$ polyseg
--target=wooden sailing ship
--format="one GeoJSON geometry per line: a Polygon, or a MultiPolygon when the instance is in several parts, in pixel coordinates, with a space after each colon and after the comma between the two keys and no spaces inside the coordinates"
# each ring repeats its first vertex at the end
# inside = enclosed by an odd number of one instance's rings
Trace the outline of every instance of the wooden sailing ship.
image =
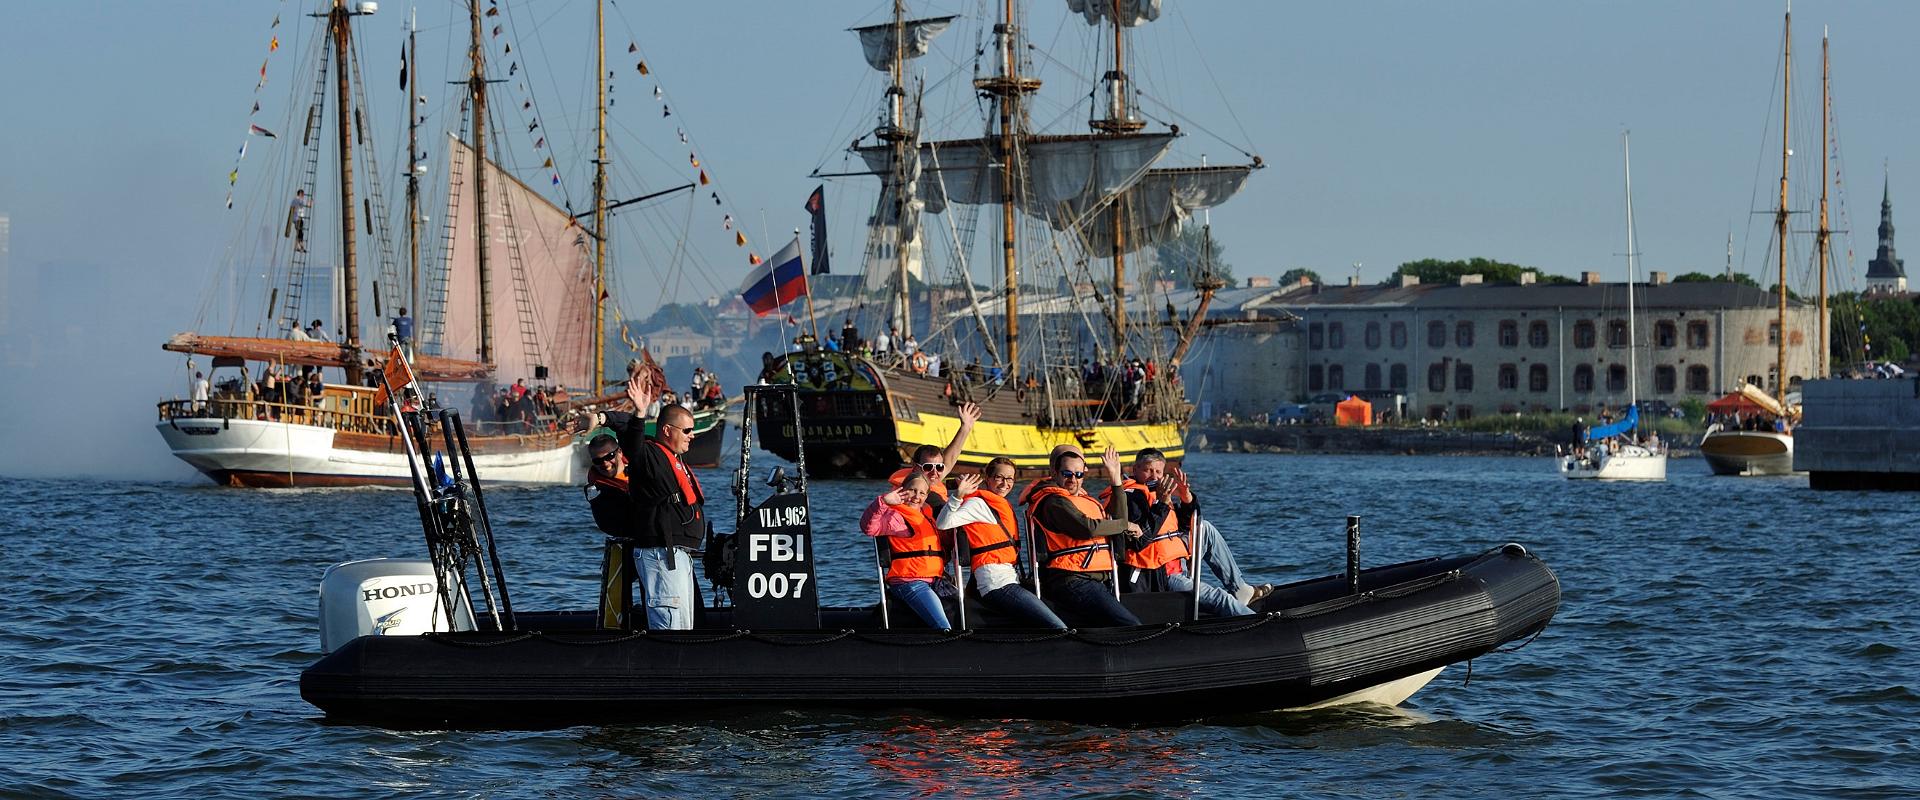
{"type": "MultiPolygon", "coordinates": [[[[889,76],[880,124],[852,147],[865,171],[845,175],[878,178],[881,191],[868,229],[862,309],[884,309],[864,319],[869,331],[891,331],[892,347],[883,352],[847,340],[830,347],[807,337],[772,368],[769,378],[796,383],[814,476],[882,476],[894,471],[918,444],[945,444],[959,427],[958,404],[978,402],[983,412],[959,461],[976,469],[995,457],[1009,457],[1023,471],[1042,471],[1057,444],[1135,451],[1153,446],[1178,461],[1191,408],[1179,379],[1179,364],[1199,329],[1214,292],[1225,285],[1203,269],[1194,279],[1190,320],[1157,322],[1150,281],[1128,274],[1129,256],[1179,235],[1193,215],[1230,199],[1262,161],[1230,165],[1162,166],[1180,133],[1175,125],[1153,131],[1136,111],[1137,88],[1127,74],[1127,47],[1137,28],[1159,17],[1159,0],[1066,0],[1088,24],[1112,31],[1101,104],[1086,133],[1048,134],[1032,130],[1027,105],[1042,83],[1028,74],[1021,11],[1013,0],[1004,0],[992,25],[993,49],[983,51],[971,88],[989,105],[986,135],[948,140],[922,139],[919,88],[910,88],[910,66],[955,17],[910,19],[897,1],[890,22],[855,28],[869,66],[889,76]],[[951,292],[964,292],[964,302],[926,303],[931,319],[916,318],[914,288],[930,284],[928,228],[950,238],[951,292]],[[987,297],[977,293],[962,229],[972,230],[979,217],[993,217],[999,241],[978,249],[992,279],[987,297]],[[1063,290],[1057,297],[1032,297],[1048,283],[1063,290]],[[911,335],[926,345],[910,350],[899,341],[911,335]]],[[[790,459],[797,457],[785,399],[769,399],[754,411],[769,450],[790,459]]]]}
{"type": "MultiPolygon", "coordinates": [[[[470,4],[470,70],[464,85],[467,136],[449,136],[443,261],[423,270],[420,229],[424,219],[420,177],[428,171],[418,140],[420,113],[409,105],[406,222],[407,273],[401,275],[391,244],[354,39],[354,19],[373,13],[374,4],[330,0],[318,15],[315,69],[300,150],[290,158],[299,199],[258,248],[261,269],[281,282],[264,293],[268,312],[249,335],[177,334],[162,347],[189,356],[188,371],[207,374],[207,396],[160,402],[158,429],[175,455],[220,484],[249,487],[405,485],[409,475],[401,442],[374,404],[364,379],[387,359],[388,309],[421,311],[412,340],[419,377],[448,384],[434,399],[451,407],[473,402],[469,424],[476,467],[489,482],[538,485],[577,484],[585,479],[584,455],[560,416],[589,399],[604,399],[605,281],[605,96],[600,94],[600,145],[591,230],[488,158],[487,70],[480,4],[470,4]],[[303,320],[319,317],[305,297],[310,274],[335,269],[339,293],[339,341],[316,341],[300,332],[303,320]],[[329,205],[312,203],[322,189],[319,168],[330,118],[338,166],[337,194],[329,205]],[[309,252],[322,250],[321,221],[336,220],[335,265],[309,264],[309,252]],[[497,413],[495,386],[540,398],[497,413]],[[378,269],[369,269],[361,254],[372,253],[378,269]],[[369,300],[372,322],[361,315],[369,300]]],[[[692,463],[717,463],[724,424],[721,410],[698,413],[692,463]]],[[[405,73],[418,77],[410,33],[405,73]]]]}

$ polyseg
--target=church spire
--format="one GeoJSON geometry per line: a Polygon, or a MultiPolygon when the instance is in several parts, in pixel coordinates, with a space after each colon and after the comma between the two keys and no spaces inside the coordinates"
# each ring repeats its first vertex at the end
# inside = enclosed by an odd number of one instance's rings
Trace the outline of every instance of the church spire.
{"type": "Polygon", "coordinates": [[[1880,222],[1878,228],[1878,244],[1875,258],[1869,262],[1866,276],[1868,292],[1890,292],[1903,293],[1907,291],[1903,260],[1896,256],[1890,196],[1890,175],[1884,179],[1880,222]]]}

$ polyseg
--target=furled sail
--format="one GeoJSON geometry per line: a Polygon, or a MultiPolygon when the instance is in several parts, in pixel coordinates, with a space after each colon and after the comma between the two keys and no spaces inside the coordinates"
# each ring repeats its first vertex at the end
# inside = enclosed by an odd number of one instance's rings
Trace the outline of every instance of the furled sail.
{"type": "MultiPolygon", "coordinates": [[[[208,336],[189,332],[176,334],[161,346],[165,350],[214,358],[235,358],[276,364],[344,368],[359,358],[363,364],[377,369],[384,366],[387,356],[383,351],[359,353],[349,346],[340,343],[254,337],[208,336]]],[[[455,381],[478,381],[491,373],[485,364],[427,355],[417,355],[413,364],[415,373],[424,380],[455,381]]]]}
{"type": "MultiPolygon", "coordinates": [[[[850,29],[859,36],[866,60],[874,70],[890,73],[896,49],[895,42],[896,25],[890,22],[869,26],[858,27],[850,29]]],[[[902,32],[901,41],[904,46],[903,54],[908,60],[927,54],[934,38],[947,29],[956,16],[946,16],[905,21],[898,26],[902,32]]]]}
{"type": "Polygon", "coordinates": [[[1124,208],[1125,232],[1125,251],[1130,252],[1162,242],[1178,234],[1181,225],[1193,212],[1218,206],[1240,191],[1255,165],[1153,169],[1112,203],[1100,204],[1097,198],[1080,198],[1075,202],[1065,204],[1048,218],[1061,230],[1076,224],[1093,253],[1104,255],[1112,252],[1114,243],[1113,219],[1116,207],[1124,208]],[[1083,202],[1089,199],[1096,201],[1090,205],[1083,202]]]}
{"type": "MultiPolygon", "coordinates": [[[[1177,134],[1157,133],[1116,136],[1078,135],[1029,136],[1022,141],[1028,187],[1014,196],[1025,213],[1052,221],[1064,206],[1093,207],[1100,199],[1128,188],[1148,174],[1148,169],[1171,145],[1177,134]]],[[[928,213],[943,213],[948,204],[991,204],[1000,202],[1002,194],[1002,170],[994,158],[996,139],[979,139],[922,143],[919,148],[925,168],[916,190],[928,213]]],[[[857,149],[869,168],[879,175],[888,175],[891,147],[874,146],[857,149]]],[[[1070,218],[1056,225],[1072,224],[1070,218]]]]}
{"type": "Polygon", "coordinates": [[[1146,22],[1159,19],[1162,0],[1065,0],[1069,11],[1081,14],[1089,25],[1099,25],[1108,20],[1118,20],[1123,27],[1136,27],[1146,22]]]}
{"type": "Polygon", "coordinates": [[[869,289],[882,289],[897,279],[904,262],[905,271],[915,279],[925,280],[923,261],[924,254],[920,218],[926,207],[919,195],[920,183],[924,175],[919,149],[908,142],[901,149],[904,155],[899,165],[899,179],[895,179],[893,170],[883,166],[885,182],[869,227],[869,252],[866,285],[869,289]]]}
{"type": "MultiPolygon", "coordinates": [[[[487,167],[490,292],[493,359],[496,379],[504,384],[519,380],[574,388],[597,389],[592,365],[593,261],[590,236],[572,217],[489,160],[487,167]],[[539,380],[535,367],[546,366],[549,377],[539,380]]],[[[452,230],[446,263],[448,287],[443,357],[479,361],[480,303],[471,147],[452,137],[449,149],[451,186],[448,219],[452,230]]]]}

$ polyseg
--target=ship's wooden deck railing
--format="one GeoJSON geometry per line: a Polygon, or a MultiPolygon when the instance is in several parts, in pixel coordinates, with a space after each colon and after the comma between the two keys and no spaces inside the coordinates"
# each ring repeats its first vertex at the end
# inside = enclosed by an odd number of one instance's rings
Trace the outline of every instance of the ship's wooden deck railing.
{"type": "Polygon", "coordinates": [[[277,402],[250,395],[218,396],[208,401],[172,400],[158,402],[158,414],[161,421],[196,418],[203,419],[226,419],[267,420],[320,427],[349,432],[384,434],[391,432],[391,420],[383,414],[374,413],[370,399],[323,395],[316,404],[277,402]]]}

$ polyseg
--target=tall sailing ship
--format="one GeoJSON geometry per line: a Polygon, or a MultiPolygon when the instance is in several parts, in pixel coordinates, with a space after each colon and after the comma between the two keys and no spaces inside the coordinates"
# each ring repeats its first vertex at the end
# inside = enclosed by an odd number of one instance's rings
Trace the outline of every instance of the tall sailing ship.
{"type": "MultiPolygon", "coordinates": [[[[526,185],[488,156],[487,57],[479,3],[470,3],[470,69],[464,88],[465,136],[449,135],[443,256],[438,265],[423,265],[421,176],[429,171],[417,138],[421,113],[409,102],[404,275],[394,255],[367,102],[353,30],[355,19],[375,12],[376,4],[330,0],[316,17],[312,85],[304,107],[304,130],[289,158],[290,184],[272,184],[266,195],[299,198],[278,217],[279,202],[253,203],[267,234],[247,248],[259,261],[234,267],[264,273],[266,315],[249,335],[177,334],[162,347],[188,356],[188,373],[207,373],[209,396],[160,402],[158,429],[174,454],[220,484],[245,487],[404,485],[410,480],[406,453],[366,381],[387,360],[389,319],[411,308],[418,377],[448,384],[434,399],[449,407],[471,405],[468,427],[476,467],[488,482],[536,485],[577,484],[585,479],[584,456],[558,417],[570,406],[602,401],[605,335],[606,224],[604,83],[592,228],[526,185]],[[334,315],[315,310],[338,311],[338,342],[305,334],[302,322],[334,315]],[[332,269],[338,298],[307,298],[310,279],[332,269]],[[330,120],[338,173],[323,180],[321,168],[330,120]],[[497,411],[495,387],[511,387],[509,411],[497,411]],[[331,203],[316,203],[324,184],[338,181],[331,203]],[[334,264],[309,260],[331,246],[334,264]]],[[[692,462],[717,462],[723,424],[721,411],[699,413],[692,462]]],[[[410,33],[401,87],[417,72],[410,33]]]]}
{"type": "MultiPolygon", "coordinates": [[[[1187,322],[1177,320],[1168,288],[1145,278],[1151,259],[1129,257],[1180,235],[1194,215],[1230,199],[1262,163],[1249,152],[1243,165],[1165,165],[1181,133],[1176,125],[1153,131],[1136,107],[1142,93],[1128,70],[1127,49],[1142,26],[1160,17],[1160,0],[1066,0],[1068,8],[1096,30],[1104,76],[1097,90],[1085,133],[1044,133],[1034,130],[1029,109],[1043,83],[1031,74],[1020,4],[1003,0],[991,28],[992,47],[979,49],[967,102],[980,102],[985,133],[946,141],[922,136],[924,82],[913,80],[912,65],[956,17],[910,18],[897,1],[889,22],[854,28],[869,66],[888,77],[879,124],[851,149],[865,171],[841,174],[877,179],[881,190],[868,227],[863,294],[867,337],[827,343],[802,335],[795,350],[770,366],[768,378],[796,383],[814,476],[882,476],[891,472],[920,444],[943,444],[959,429],[958,404],[977,402],[983,413],[958,461],[977,468],[995,457],[1010,457],[1021,471],[1041,471],[1057,445],[1130,452],[1153,446],[1178,461],[1190,410],[1178,369],[1221,282],[1202,266],[1180,299],[1194,304],[1187,322]],[[976,288],[970,253],[977,253],[995,278],[976,288]],[[992,244],[973,249],[971,235],[982,226],[999,234],[992,244]],[[951,282],[929,268],[945,261],[951,282]],[[1168,318],[1159,321],[1158,300],[1167,300],[1168,318]]],[[[797,458],[787,408],[766,397],[755,411],[766,447],[785,458],[797,458]]],[[[1201,264],[1212,245],[1201,228],[1201,264]]]]}

